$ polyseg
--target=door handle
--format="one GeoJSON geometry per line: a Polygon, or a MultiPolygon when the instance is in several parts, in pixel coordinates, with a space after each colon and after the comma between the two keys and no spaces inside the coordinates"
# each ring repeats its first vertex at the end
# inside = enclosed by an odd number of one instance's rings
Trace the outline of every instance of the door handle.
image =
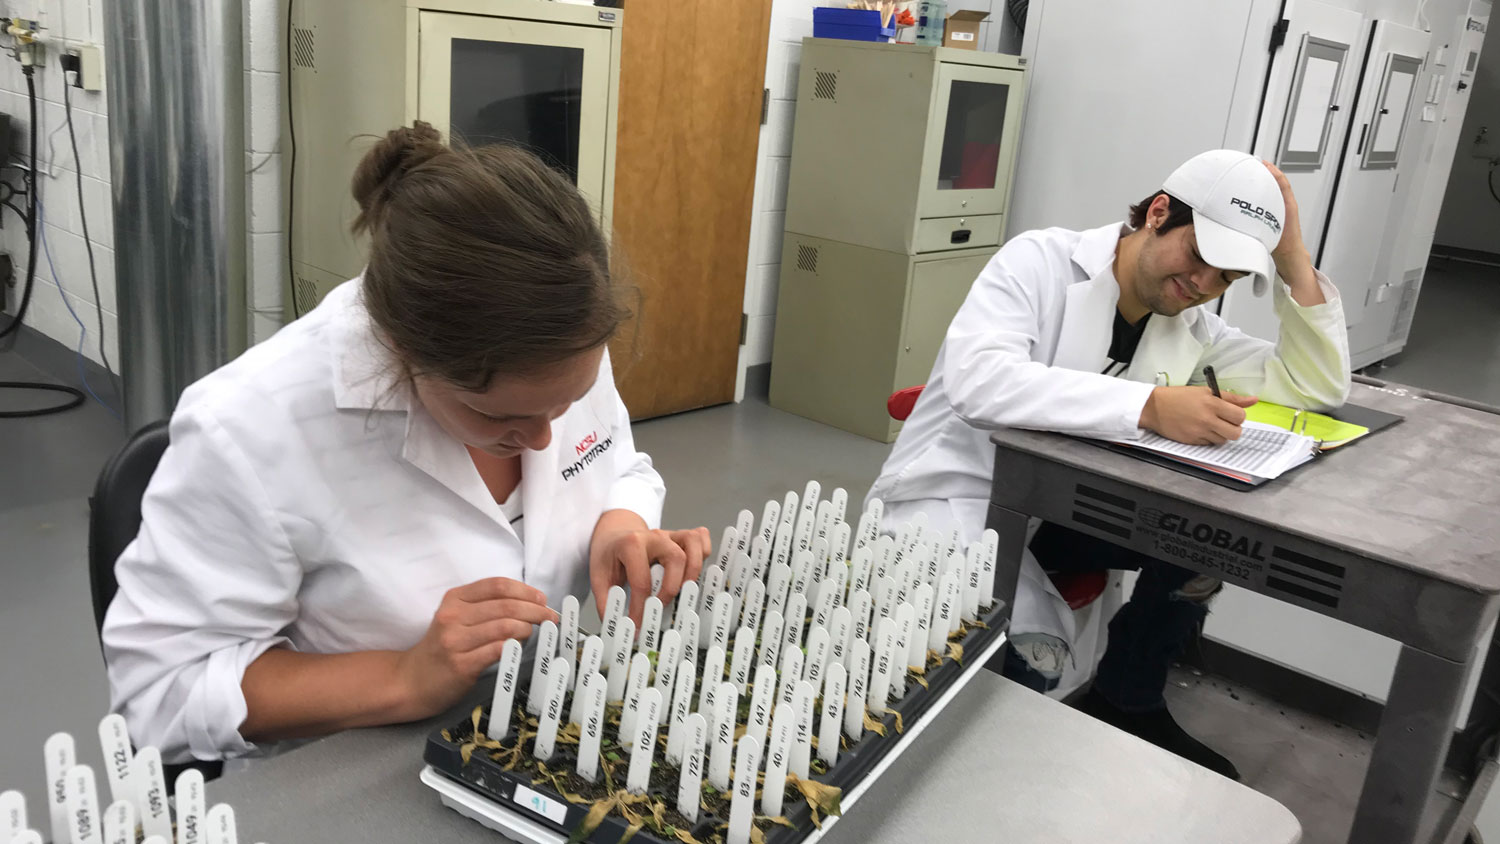
{"type": "Polygon", "coordinates": [[[950,242],[956,244],[960,244],[969,242],[972,232],[968,229],[960,229],[952,232],[950,242]]]}

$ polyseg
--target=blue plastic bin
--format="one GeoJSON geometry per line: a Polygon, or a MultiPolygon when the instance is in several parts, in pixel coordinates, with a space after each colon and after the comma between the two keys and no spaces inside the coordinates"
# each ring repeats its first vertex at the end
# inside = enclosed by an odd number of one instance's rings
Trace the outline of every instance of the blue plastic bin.
{"type": "Polygon", "coordinates": [[[844,9],[819,7],[813,10],[813,37],[874,42],[885,40],[888,36],[882,34],[880,12],[872,10],[844,9]]]}

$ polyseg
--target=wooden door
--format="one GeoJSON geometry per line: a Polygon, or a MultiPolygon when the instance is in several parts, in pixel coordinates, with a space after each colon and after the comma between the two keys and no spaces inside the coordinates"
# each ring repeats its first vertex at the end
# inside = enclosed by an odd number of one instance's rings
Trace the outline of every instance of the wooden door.
{"type": "Polygon", "coordinates": [[[635,321],[624,328],[611,346],[619,389],[634,419],[646,418],[733,401],[752,209],[771,0],[629,0],[623,25],[613,217],[618,278],[642,291],[635,321]]]}

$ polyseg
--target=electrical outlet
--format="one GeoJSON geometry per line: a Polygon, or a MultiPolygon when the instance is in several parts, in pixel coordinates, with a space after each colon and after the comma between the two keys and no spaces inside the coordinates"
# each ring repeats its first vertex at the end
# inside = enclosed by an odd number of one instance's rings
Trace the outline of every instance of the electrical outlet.
{"type": "Polygon", "coordinates": [[[78,65],[76,74],[73,78],[74,87],[89,91],[99,91],[103,89],[103,50],[97,45],[85,44],[67,50],[69,55],[76,55],[78,59],[78,65]]]}

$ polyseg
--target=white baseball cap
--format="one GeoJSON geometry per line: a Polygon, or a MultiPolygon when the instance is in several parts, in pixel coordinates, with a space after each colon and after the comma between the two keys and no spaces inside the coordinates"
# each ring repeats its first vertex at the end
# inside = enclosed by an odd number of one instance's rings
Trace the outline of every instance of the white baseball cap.
{"type": "Polygon", "coordinates": [[[1197,246],[1205,262],[1217,269],[1252,273],[1253,295],[1263,296],[1276,272],[1271,254],[1281,239],[1285,209],[1281,191],[1274,177],[1261,161],[1248,154],[1232,150],[1214,150],[1197,155],[1182,165],[1166,179],[1162,189],[1171,196],[1192,207],[1197,246]]]}

